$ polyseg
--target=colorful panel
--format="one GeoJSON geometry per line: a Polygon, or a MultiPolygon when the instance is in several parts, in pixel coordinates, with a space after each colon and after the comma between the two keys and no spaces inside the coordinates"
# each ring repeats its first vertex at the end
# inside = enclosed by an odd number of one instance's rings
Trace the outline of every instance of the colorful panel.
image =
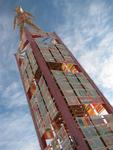
{"type": "Polygon", "coordinates": [[[51,54],[47,46],[39,45],[40,50],[45,60],[45,61],[50,62],[55,62],[55,60],[53,56],[51,54]]]}
{"type": "Polygon", "coordinates": [[[104,141],[107,146],[113,146],[113,134],[111,135],[102,136],[103,141],[104,141]]]}
{"type": "Polygon", "coordinates": [[[76,117],[76,119],[78,123],[81,128],[83,127],[87,127],[92,125],[91,121],[90,121],[89,117],[76,117]]]}
{"type": "Polygon", "coordinates": [[[49,49],[57,62],[63,62],[64,60],[61,54],[58,50],[54,45],[50,45],[52,46],[49,46],[49,49]]]}
{"type": "Polygon", "coordinates": [[[87,140],[89,144],[89,146],[90,146],[92,150],[97,150],[103,148],[105,148],[104,144],[102,142],[99,137],[95,137],[97,138],[94,138],[87,140]]]}
{"type": "Polygon", "coordinates": [[[83,134],[84,134],[86,138],[92,138],[98,136],[98,135],[94,127],[93,126],[89,126],[89,127],[82,128],[83,134]]]}
{"type": "Polygon", "coordinates": [[[65,62],[68,62],[73,63],[74,61],[69,52],[66,48],[66,46],[65,48],[63,44],[56,44],[57,49],[58,48],[60,52],[63,56],[65,60],[65,62]]]}
{"type": "Polygon", "coordinates": [[[63,71],[52,71],[55,78],[58,84],[62,91],[62,93],[63,93],[68,104],[69,105],[79,105],[80,104],[73,90],[69,84],[69,83],[66,79],[66,78],[62,72],[63,71]]]}
{"type": "Polygon", "coordinates": [[[104,125],[100,125],[96,126],[97,131],[98,131],[101,136],[104,135],[112,134],[113,132],[109,126],[107,125],[109,124],[102,124],[104,125]]]}

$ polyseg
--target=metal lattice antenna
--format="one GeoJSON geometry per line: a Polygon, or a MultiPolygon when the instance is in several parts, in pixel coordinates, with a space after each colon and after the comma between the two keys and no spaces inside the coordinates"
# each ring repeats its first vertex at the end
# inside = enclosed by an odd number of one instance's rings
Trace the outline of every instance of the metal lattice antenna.
{"type": "Polygon", "coordinates": [[[41,29],[33,23],[32,18],[32,14],[26,11],[25,12],[21,6],[17,6],[15,10],[16,11],[16,15],[14,19],[14,30],[16,26],[18,26],[20,30],[20,42],[22,40],[22,36],[24,29],[25,26],[27,25],[31,28],[37,31],[40,31],[41,29]]]}

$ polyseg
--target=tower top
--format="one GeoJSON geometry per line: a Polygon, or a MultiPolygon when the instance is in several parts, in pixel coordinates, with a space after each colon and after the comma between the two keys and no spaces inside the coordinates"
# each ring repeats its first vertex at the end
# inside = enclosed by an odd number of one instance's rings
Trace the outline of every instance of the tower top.
{"type": "Polygon", "coordinates": [[[13,26],[14,30],[16,26],[18,26],[20,30],[20,41],[22,41],[22,35],[24,31],[24,27],[27,25],[31,28],[37,31],[40,31],[41,30],[38,26],[33,23],[32,18],[33,17],[32,14],[24,10],[23,9],[21,6],[17,6],[15,10],[16,14],[14,18],[14,22],[13,26]]]}

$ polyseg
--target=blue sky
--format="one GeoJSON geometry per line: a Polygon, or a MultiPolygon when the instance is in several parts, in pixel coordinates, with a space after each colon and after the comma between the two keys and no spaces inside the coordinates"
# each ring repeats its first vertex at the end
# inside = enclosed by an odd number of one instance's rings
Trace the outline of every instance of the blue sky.
{"type": "Polygon", "coordinates": [[[0,150],[40,150],[37,140],[36,134],[34,128],[27,104],[19,74],[14,56],[18,46],[18,41],[19,37],[18,30],[13,31],[12,26],[13,19],[15,6],[21,4],[23,8],[31,12],[35,16],[34,21],[39,24],[40,27],[47,31],[55,31],[62,39],[82,65],[108,99],[113,106],[113,1],[111,0],[59,0],[7,0],[7,2],[0,0],[0,33],[1,37],[0,42],[0,103],[0,150]]]}

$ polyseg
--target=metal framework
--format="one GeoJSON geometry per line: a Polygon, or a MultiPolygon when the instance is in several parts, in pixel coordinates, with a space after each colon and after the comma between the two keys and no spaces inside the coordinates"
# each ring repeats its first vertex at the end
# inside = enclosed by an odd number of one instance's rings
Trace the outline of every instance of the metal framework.
{"type": "Polygon", "coordinates": [[[88,75],[72,54],[57,35],[56,33],[38,32],[30,31],[26,28],[24,28],[23,48],[16,53],[15,55],[18,66],[26,95],[31,113],[40,144],[42,150],[99,150],[103,150],[107,149],[112,150],[113,146],[113,141],[112,143],[113,135],[113,109],[107,100],[100,91],[95,84],[88,75]],[[30,80],[30,77],[28,78],[29,82],[29,86],[27,83],[27,91],[26,88],[26,83],[25,72],[27,72],[27,76],[30,76],[31,72],[25,67],[30,65],[32,72],[34,72],[34,68],[31,64],[35,61],[35,66],[38,65],[30,80]],[[52,99],[50,106],[48,97],[44,98],[44,94],[48,90],[49,93],[52,99]],[[55,115],[52,119],[52,111],[50,113],[49,107],[53,106],[53,112],[55,108],[56,110],[55,115]],[[48,114],[50,122],[48,123],[43,119],[47,117],[48,114]],[[38,98],[37,93],[43,98],[43,108],[41,105],[42,103],[41,98],[38,98]],[[44,84],[46,85],[47,90],[42,91],[44,84]],[[65,139],[61,136],[65,131],[65,139]],[[51,42],[44,43],[48,38],[51,42]],[[78,82],[74,85],[74,78],[78,82]],[[106,136],[110,136],[111,140],[108,140],[106,136]],[[62,79],[57,79],[61,76],[58,74],[61,74],[62,79]],[[58,54],[62,59],[61,61],[58,57],[58,54]],[[25,57],[27,57],[27,65],[26,64],[25,57]],[[44,124],[44,127],[43,127],[39,124],[44,124]],[[105,129],[106,133],[102,133],[105,129]],[[32,54],[33,58],[32,59],[30,55],[32,54]],[[38,118],[38,113],[41,118],[38,118]],[[48,131],[48,125],[49,127],[49,134],[48,131]],[[51,53],[51,59],[49,57],[51,53]],[[62,84],[58,81],[62,81],[62,84]],[[42,122],[38,122],[40,119],[42,122]],[[44,53],[44,48],[46,50],[44,53]],[[99,126],[102,128],[100,130],[99,126]],[[41,80],[43,81],[41,84],[41,80]],[[43,113],[47,111],[47,113],[43,113]]]}

